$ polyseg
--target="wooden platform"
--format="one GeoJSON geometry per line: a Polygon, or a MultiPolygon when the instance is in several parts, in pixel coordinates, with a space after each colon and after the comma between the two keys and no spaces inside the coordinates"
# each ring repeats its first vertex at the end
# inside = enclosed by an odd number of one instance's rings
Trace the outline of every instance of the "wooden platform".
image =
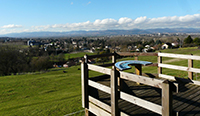
{"type": "MultiPolygon", "coordinates": [[[[200,86],[192,84],[189,84],[179,83],[179,92],[177,93],[173,93],[173,109],[178,112],[179,112],[179,116],[200,116],[200,86]]],[[[152,87],[150,86],[143,85],[139,85],[133,82],[129,81],[125,81],[125,87],[127,87],[121,91],[123,91],[134,96],[136,96],[145,100],[161,105],[161,92],[162,94],[161,89],[152,87]]],[[[145,109],[133,104],[126,101],[120,99],[118,102],[119,110],[129,115],[138,116],[160,116],[160,115],[145,109]]],[[[89,89],[89,95],[109,105],[111,104],[111,99],[110,94],[105,93],[99,90],[98,90],[91,87],[89,89]]],[[[107,86],[110,87],[110,76],[108,75],[103,75],[100,80],[90,79],[92,80],[107,86]]]]}

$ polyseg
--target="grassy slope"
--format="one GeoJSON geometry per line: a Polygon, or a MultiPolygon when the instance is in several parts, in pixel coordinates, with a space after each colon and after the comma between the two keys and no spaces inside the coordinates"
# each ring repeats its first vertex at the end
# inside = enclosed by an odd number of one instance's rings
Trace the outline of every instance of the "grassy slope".
{"type": "Polygon", "coordinates": [[[81,74],[80,70],[76,70],[81,67],[80,66],[76,66],[66,69],[64,69],[68,72],[64,74],[62,70],[48,72],[43,74],[31,75],[22,75],[10,76],[0,77],[0,114],[1,116],[10,115],[21,115],[19,116],[26,115],[57,115],[64,115],[73,112],[81,110],[81,87],[80,74],[81,74]]]}
{"type": "Polygon", "coordinates": [[[83,52],[79,52],[77,53],[69,53],[71,54],[67,53],[65,55],[65,59],[71,58],[84,57],[85,54],[89,55],[93,55],[97,53],[93,53],[83,52]]]}

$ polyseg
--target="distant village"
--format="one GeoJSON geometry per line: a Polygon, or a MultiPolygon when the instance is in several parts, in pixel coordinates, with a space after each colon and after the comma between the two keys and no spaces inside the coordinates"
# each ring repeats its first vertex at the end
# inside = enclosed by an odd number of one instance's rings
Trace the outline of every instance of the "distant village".
{"type": "MultiPolygon", "coordinates": [[[[175,33],[176,34],[162,33],[157,33],[155,34],[151,34],[129,35],[108,36],[96,37],[62,37],[56,38],[58,37],[46,38],[19,38],[1,37],[0,40],[0,45],[12,45],[23,46],[25,47],[21,47],[20,51],[23,52],[23,48],[33,48],[37,47],[39,49],[38,50],[46,52],[49,56],[53,54],[54,55],[56,56],[62,53],[83,52],[97,53],[97,54],[103,51],[110,52],[116,51],[117,52],[155,52],[156,50],[165,49],[173,49],[182,47],[193,46],[198,46],[200,43],[200,39],[198,44],[197,40],[198,40],[200,35],[196,34],[191,35],[187,34],[175,33]],[[186,43],[185,39],[189,37],[195,42],[190,42],[186,43]]],[[[62,66],[66,67],[77,64],[79,61],[79,59],[70,59],[69,57],[67,63],[62,64],[62,66]]],[[[61,64],[60,64],[56,66],[58,67],[59,65],[59,68],[61,64]]],[[[90,61],[93,62],[95,61],[90,61]]]]}

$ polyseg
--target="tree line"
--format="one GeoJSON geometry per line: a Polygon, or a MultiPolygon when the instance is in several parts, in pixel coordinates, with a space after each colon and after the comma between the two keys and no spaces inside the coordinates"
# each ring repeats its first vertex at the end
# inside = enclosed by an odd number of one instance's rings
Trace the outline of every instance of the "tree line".
{"type": "MultiPolygon", "coordinates": [[[[16,47],[10,46],[0,46],[0,76],[2,76],[19,73],[26,72],[32,72],[46,70],[52,67],[54,62],[55,62],[55,57],[50,56],[50,55],[42,50],[38,50],[38,48],[32,48],[24,49],[16,47]]],[[[64,61],[64,56],[62,55],[57,55],[60,57],[56,58],[57,62],[62,61],[64,61]]]]}

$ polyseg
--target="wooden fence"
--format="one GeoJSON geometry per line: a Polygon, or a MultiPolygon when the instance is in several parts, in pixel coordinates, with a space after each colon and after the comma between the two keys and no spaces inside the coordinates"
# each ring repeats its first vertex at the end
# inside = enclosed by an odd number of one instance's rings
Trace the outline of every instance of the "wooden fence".
{"type": "Polygon", "coordinates": [[[193,65],[193,60],[200,60],[200,56],[196,56],[191,54],[191,55],[174,54],[168,53],[158,53],[158,75],[159,77],[171,80],[175,80],[179,79],[180,80],[185,81],[198,85],[200,85],[200,82],[198,81],[193,80],[193,72],[198,73],[200,73],[200,69],[198,68],[194,68],[193,65]],[[188,60],[188,67],[183,66],[179,66],[175,65],[167,64],[162,63],[162,57],[176,58],[180,59],[184,59],[188,60]],[[188,79],[179,78],[171,75],[167,75],[162,73],[162,68],[166,68],[171,69],[184,71],[188,72],[188,79]]]}
{"type": "MultiPolygon", "coordinates": [[[[81,65],[81,69],[82,89],[82,107],[85,108],[85,115],[87,116],[91,114],[89,113],[92,113],[99,116],[127,116],[129,115],[124,113],[120,111],[119,112],[118,103],[118,99],[121,99],[154,112],[163,116],[170,116],[174,115],[172,104],[173,99],[172,94],[172,92],[177,90],[177,85],[172,82],[168,80],[163,80],[154,78],[154,79],[147,77],[139,75],[129,73],[121,71],[117,71],[115,67],[114,68],[114,63],[116,63],[116,53],[110,53],[112,54],[101,55],[97,55],[89,56],[85,55],[81,65]],[[121,91],[117,88],[121,88],[122,85],[120,84],[123,79],[155,87],[162,89],[162,105],[159,105],[145,100],[121,91]],[[89,86],[90,86],[102,91],[111,95],[111,106],[108,105],[91,96],[90,95],[88,91],[89,86]],[[105,74],[110,75],[110,87],[104,85],[91,80],[88,74],[89,70],[91,70],[99,72],[105,74]],[[91,64],[88,64],[88,59],[92,58],[107,57],[112,55],[112,63],[107,66],[112,66],[112,69],[99,66],[91,64]]],[[[121,53],[121,55],[131,56],[146,55],[159,55],[156,53],[151,54],[137,53],[121,53]]],[[[162,66],[160,62],[159,62],[159,67],[160,71],[162,66]]]]}

